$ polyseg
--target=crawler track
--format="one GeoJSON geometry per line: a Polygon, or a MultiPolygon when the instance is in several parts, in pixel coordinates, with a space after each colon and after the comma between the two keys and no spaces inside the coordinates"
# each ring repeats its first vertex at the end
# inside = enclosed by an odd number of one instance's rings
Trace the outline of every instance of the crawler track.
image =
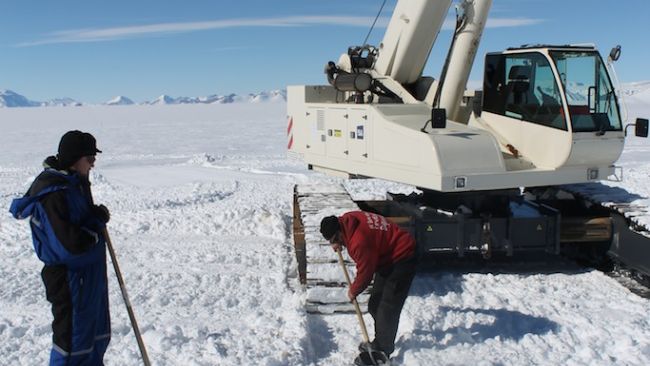
{"type": "Polygon", "coordinates": [[[569,192],[579,198],[594,204],[609,209],[615,226],[615,232],[609,252],[610,257],[614,260],[614,268],[606,273],[617,279],[629,289],[643,297],[650,298],[650,229],[646,223],[650,221],[650,214],[648,207],[634,204],[636,196],[622,189],[611,187],[598,183],[580,184],[562,186],[561,189],[569,192]]]}
{"type": "Polygon", "coordinates": [[[644,219],[650,219],[650,213],[647,206],[638,205],[633,203],[635,196],[626,191],[619,188],[610,187],[599,183],[593,183],[589,184],[578,184],[561,186],[560,188],[592,203],[598,204],[622,215],[628,220],[631,228],[636,232],[650,238],[650,228],[641,221],[644,219]]]}
{"type": "MultiPolygon", "coordinates": [[[[336,256],[329,244],[322,237],[319,231],[320,222],[323,217],[331,215],[340,215],[345,212],[359,209],[356,204],[341,185],[301,185],[294,188],[294,234],[301,284],[306,287],[307,297],[306,308],[308,312],[317,313],[354,312],[354,308],[347,299],[346,292],[347,285],[336,256]]],[[[351,274],[355,274],[355,266],[344,252],[346,263],[351,274]]],[[[368,301],[368,293],[362,293],[357,300],[362,304],[368,301]]]]}

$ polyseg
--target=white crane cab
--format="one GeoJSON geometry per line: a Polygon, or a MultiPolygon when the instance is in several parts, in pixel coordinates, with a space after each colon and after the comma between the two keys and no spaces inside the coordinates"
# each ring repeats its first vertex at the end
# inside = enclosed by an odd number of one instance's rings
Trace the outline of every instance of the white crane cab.
{"type": "Polygon", "coordinates": [[[349,103],[348,95],[329,86],[290,86],[288,102],[292,139],[290,151],[298,155],[314,169],[335,173],[383,178],[438,191],[486,190],[574,183],[602,179],[614,173],[614,163],[623,151],[624,137],[617,100],[605,66],[596,50],[588,46],[541,46],[518,48],[486,55],[484,84],[480,104],[465,120],[447,121],[443,129],[424,126],[433,117],[427,101],[381,98],[364,98],[362,103],[349,103]]]}
{"type": "Polygon", "coordinates": [[[494,53],[486,55],[481,110],[480,116],[472,116],[468,125],[489,130],[500,143],[506,162],[511,161],[508,170],[540,169],[555,173],[560,182],[565,179],[572,181],[570,177],[563,178],[562,172],[581,167],[584,173],[581,181],[606,178],[612,171],[611,167],[621,154],[625,141],[617,99],[606,68],[599,54],[593,46],[526,46],[501,53],[494,53]]]}

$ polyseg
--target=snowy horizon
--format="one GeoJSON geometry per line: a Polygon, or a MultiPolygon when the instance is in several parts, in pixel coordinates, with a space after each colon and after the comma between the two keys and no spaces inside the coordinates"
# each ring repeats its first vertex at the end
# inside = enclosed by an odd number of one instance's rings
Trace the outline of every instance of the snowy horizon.
{"type": "MultiPolygon", "coordinates": [[[[181,96],[179,97],[173,97],[166,94],[162,94],[153,99],[137,102],[124,95],[118,95],[105,102],[98,104],[91,104],[65,97],[52,99],[44,102],[34,101],[25,96],[8,89],[0,89],[0,108],[32,107],[53,106],[79,106],[86,105],[90,106],[97,105],[122,106],[127,105],[158,105],[163,104],[167,105],[176,104],[222,104],[242,102],[264,102],[271,101],[275,102],[286,101],[286,89],[266,91],[241,95],[230,93],[221,95],[217,94],[213,94],[208,96],[194,97],[181,96]]],[[[635,82],[622,83],[618,94],[624,98],[632,96],[639,96],[650,95],[650,81],[639,81],[635,82]]],[[[481,82],[468,81],[468,87],[481,88],[481,82]]]]}
{"type": "Polygon", "coordinates": [[[286,101],[286,89],[278,90],[264,91],[242,95],[231,93],[222,95],[214,94],[208,96],[194,97],[173,97],[166,94],[162,94],[155,98],[137,103],[128,97],[123,95],[116,96],[105,102],[98,104],[92,104],[79,101],[66,97],[52,99],[44,102],[34,101],[25,96],[8,89],[0,89],[0,108],[37,107],[47,107],[51,106],[64,107],[72,106],[77,107],[84,105],[90,106],[103,105],[115,106],[134,105],[158,105],[163,104],[167,105],[178,104],[212,104],[245,103],[250,102],[254,103],[271,101],[275,102],[280,101],[286,101]]]}

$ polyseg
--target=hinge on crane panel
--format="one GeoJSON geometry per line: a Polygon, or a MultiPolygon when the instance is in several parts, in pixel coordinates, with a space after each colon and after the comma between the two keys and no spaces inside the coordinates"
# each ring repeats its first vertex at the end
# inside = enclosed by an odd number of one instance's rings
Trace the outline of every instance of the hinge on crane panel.
{"type": "Polygon", "coordinates": [[[490,217],[483,217],[482,231],[481,235],[482,239],[481,253],[484,259],[490,259],[492,254],[492,248],[491,229],[490,220],[489,222],[490,217]]]}

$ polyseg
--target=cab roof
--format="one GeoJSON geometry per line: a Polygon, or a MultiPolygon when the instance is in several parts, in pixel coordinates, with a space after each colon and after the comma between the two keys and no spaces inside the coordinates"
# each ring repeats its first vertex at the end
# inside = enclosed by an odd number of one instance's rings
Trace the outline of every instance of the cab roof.
{"type": "Polygon", "coordinates": [[[507,48],[507,51],[515,50],[538,49],[540,48],[555,49],[578,50],[576,49],[585,50],[596,50],[595,44],[572,44],[562,45],[540,44],[526,44],[518,47],[513,47],[507,48]]]}

